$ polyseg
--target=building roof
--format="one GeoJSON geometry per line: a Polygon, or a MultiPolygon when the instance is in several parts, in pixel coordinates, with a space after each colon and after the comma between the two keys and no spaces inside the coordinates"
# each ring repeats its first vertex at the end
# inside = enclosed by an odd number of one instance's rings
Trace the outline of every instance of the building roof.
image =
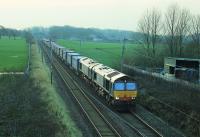
{"type": "Polygon", "coordinates": [[[186,58],[172,57],[167,57],[164,59],[169,59],[178,60],[182,60],[185,61],[183,60],[188,61],[199,61],[200,63],[200,59],[186,58]]]}

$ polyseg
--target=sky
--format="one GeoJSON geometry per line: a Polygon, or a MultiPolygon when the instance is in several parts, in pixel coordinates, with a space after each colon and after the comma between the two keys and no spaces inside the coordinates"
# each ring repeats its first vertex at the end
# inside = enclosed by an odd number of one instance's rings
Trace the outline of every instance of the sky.
{"type": "Polygon", "coordinates": [[[79,27],[90,27],[106,29],[108,28],[113,29],[136,31],[137,27],[138,21],[147,9],[155,8],[159,10],[160,12],[165,13],[167,8],[171,5],[177,3],[180,7],[189,9],[192,14],[200,14],[200,0],[0,0],[0,25],[7,27],[21,29],[34,26],[41,26],[48,27],[54,25],[58,25],[60,26],[67,25],[79,27]]]}

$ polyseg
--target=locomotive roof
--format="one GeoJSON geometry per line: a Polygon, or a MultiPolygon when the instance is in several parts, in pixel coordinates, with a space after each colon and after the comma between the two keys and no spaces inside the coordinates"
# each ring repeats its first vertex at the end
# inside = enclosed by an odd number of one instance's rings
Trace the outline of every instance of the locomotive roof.
{"type": "Polygon", "coordinates": [[[109,67],[102,64],[99,65],[94,67],[93,70],[97,73],[103,76],[104,76],[113,72],[115,71],[109,67]]]}
{"type": "Polygon", "coordinates": [[[120,72],[120,74],[116,75],[111,78],[111,82],[114,83],[115,81],[120,79],[124,77],[129,77],[123,73],[120,72]]]}
{"type": "Polygon", "coordinates": [[[80,62],[85,65],[89,68],[93,67],[94,66],[100,64],[98,62],[90,58],[87,57],[85,58],[80,59],[80,62]]]}
{"type": "Polygon", "coordinates": [[[125,76],[126,76],[126,75],[116,70],[102,64],[101,65],[95,66],[93,69],[94,71],[100,75],[105,77],[107,79],[112,81],[110,82],[115,82],[116,80],[121,78],[125,76]]]}

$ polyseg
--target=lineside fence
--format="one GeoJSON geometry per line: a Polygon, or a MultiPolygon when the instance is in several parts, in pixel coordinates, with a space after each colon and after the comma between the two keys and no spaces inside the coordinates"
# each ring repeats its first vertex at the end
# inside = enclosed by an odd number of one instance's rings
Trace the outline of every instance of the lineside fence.
{"type": "Polygon", "coordinates": [[[184,80],[172,78],[173,77],[168,77],[164,75],[158,73],[145,71],[146,70],[142,70],[136,67],[125,64],[123,64],[123,65],[125,72],[126,72],[131,75],[139,75],[148,79],[154,80],[155,81],[159,83],[168,84],[169,84],[174,87],[179,87],[181,86],[183,88],[188,88],[193,90],[198,91],[200,92],[200,85],[198,84],[192,83],[184,80]]]}
{"type": "Polygon", "coordinates": [[[25,76],[27,76],[28,77],[30,73],[30,68],[31,54],[31,46],[32,46],[29,42],[28,49],[28,57],[27,66],[24,72],[25,76]]]}

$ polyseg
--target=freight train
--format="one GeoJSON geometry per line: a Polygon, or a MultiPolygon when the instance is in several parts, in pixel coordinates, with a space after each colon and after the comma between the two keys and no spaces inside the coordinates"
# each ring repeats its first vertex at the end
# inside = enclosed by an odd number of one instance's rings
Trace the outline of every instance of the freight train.
{"type": "Polygon", "coordinates": [[[67,49],[47,39],[43,39],[43,41],[44,45],[51,49],[52,47],[52,50],[59,58],[61,60],[77,74],[84,79],[88,81],[88,83],[89,83],[95,87],[95,90],[97,94],[103,96],[109,104],[113,105],[114,106],[134,106],[135,104],[135,100],[137,96],[137,83],[132,79],[128,76],[116,70],[102,64],[88,57],[86,57],[69,49],[67,49]]]}

